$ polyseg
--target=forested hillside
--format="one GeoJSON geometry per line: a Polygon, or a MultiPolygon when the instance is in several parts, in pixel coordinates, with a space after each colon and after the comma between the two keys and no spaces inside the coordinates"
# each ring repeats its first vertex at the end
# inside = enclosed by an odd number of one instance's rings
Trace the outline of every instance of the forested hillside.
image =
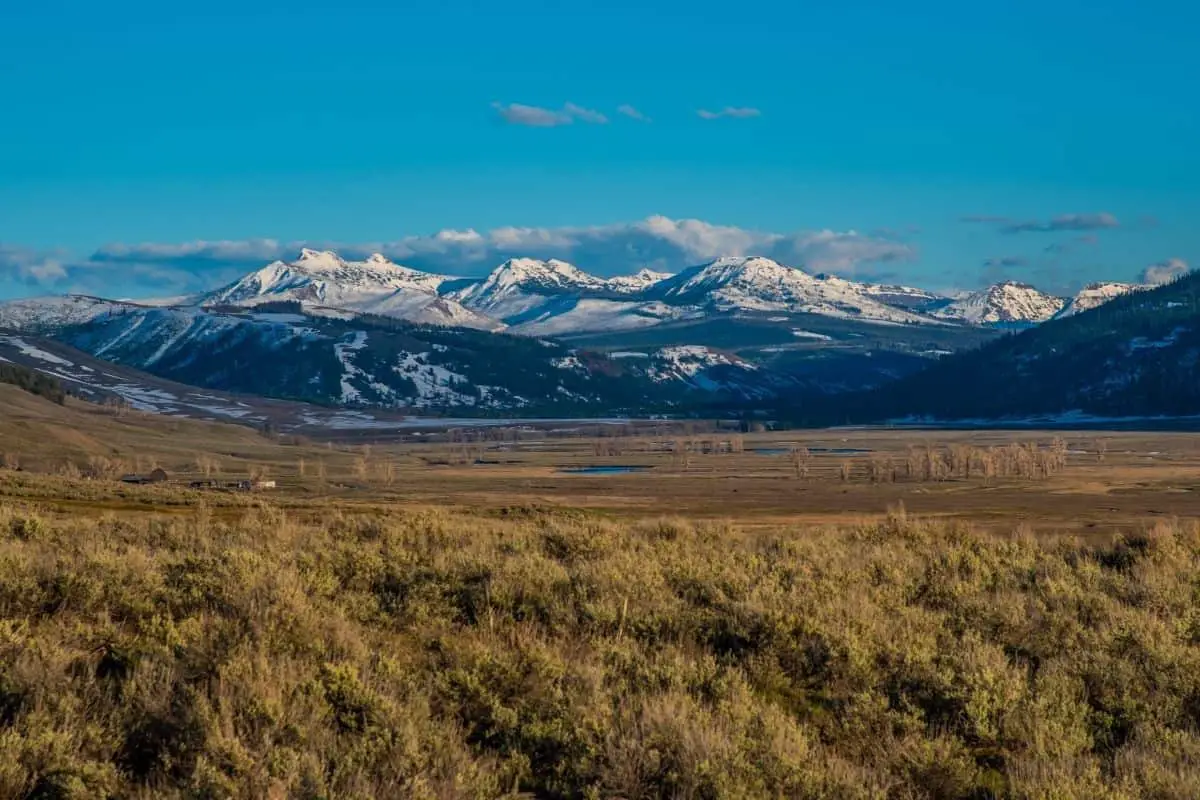
{"type": "Polygon", "coordinates": [[[15,385],[27,391],[61,404],[64,400],[66,393],[61,383],[56,379],[37,371],[19,365],[7,363],[0,363],[0,383],[15,385]]]}
{"type": "Polygon", "coordinates": [[[1106,416],[1171,416],[1200,414],[1200,275],[1190,274],[1157,289],[1130,293],[1095,309],[995,340],[978,349],[944,357],[929,368],[874,391],[843,397],[835,403],[800,404],[796,415],[807,421],[867,422],[908,417],[927,417],[939,419],[1012,418],[1026,415],[1076,412],[1106,416]]]}

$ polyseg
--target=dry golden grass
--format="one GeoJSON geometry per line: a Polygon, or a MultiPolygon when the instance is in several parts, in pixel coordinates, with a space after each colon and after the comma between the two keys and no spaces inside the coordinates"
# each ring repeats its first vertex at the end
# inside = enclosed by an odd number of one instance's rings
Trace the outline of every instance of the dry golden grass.
{"type": "Polygon", "coordinates": [[[0,453],[25,469],[0,469],[0,798],[302,797],[907,798],[1188,798],[1200,796],[1200,539],[1195,483],[1200,443],[1187,434],[1065,434],[1065,463],[1030,477],[917,469],[892,480],[890,467],[930,444],[952,465],[956,453],[1052,440],[1055,433],[810,432],[681,439],[665,435],[599,442],[591,438],[356,446],[282,442],[239,427],[112,413],[80,403],[59,407],[18,392],[0,415],[0,453]],[[58,474],[98,466],[100,458],[163,466],[183,480],[208,474],[279,477],[282,489],[271,497],[131,485],[58,474]],[[648,472],[614,476],[563,474],[561,467],[640,464],[648,472]]]}
{"type": "MultiPolygon", "coordinates": [[[[171,489],[137,491],[194,504],[179,515],[53,513],[10,498],[0,506],[0,797],[504,797],[744,798],[805,797],[1088,798],[1195,797],[1200,787],[1200,656],[1200,534],[1192,524],[1159,522],[1137,536],[1088,545],[1070,537],[997,536],[910,518],[901,512],[855,526],[748,529],[734,522],[655,518],[629,522],[520,506],[493,512],[391,507],[361,514],[330,504],[320,518],[241,497],[247,507],[212,509],[171,489]]],[[[80,482],[78,491],[100,493],[103,484],[80,482]]]]}

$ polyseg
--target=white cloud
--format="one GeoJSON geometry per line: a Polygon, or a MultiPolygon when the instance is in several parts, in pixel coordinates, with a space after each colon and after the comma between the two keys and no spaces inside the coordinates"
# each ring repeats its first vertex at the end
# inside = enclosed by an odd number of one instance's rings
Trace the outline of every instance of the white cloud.
{"type": "Polygon", "coordinates": [[[27,248],[0,244],[0,282],[10,281],[31,286],[48,286],[64,282],[68,277],[68,269],[62,258],[62,254],[41,252],[27,248]]]}
{"type": "Polygon", "coordinates": [[[724,118],[753,118],[761,116],[761,112],[759,109],[750,107],[726,107],[718,111],[712,111],[705,109],[701,109],[697,111],[697,115],[701,118],[707,120],[714,120],[724,118]]]}
{"type": "Polygon", "coordinates": [[[534,227],[503,227],[483,232],[472,230],[444,230],[428,236],[414,236],[388,241],[350,243],[261,239],[243,241],[200,241],[177,244],[108,245],[95,252],[89,261],[98,264],[115,264],[155,271],[146,277],[160,283],[168,273],[191,289],[208,288],[276,259],[291,260],[302,247],[335,251],[347,258],[359,259],[377,251],[407,266],[454,275],[483,275],[507,258],[522,256],[565,259],[601,276],[631,273],[643,267],[674,272],[720,256],[761,255],[816,272],[854,274],[867,264],[912,259],[916,254],[910,246],[898,240],[848,231],[817,230],[785,234],[711,224],[700,220],[654,216],[638,222],[598,226],[544,228],[534,227]]]}
{"type": "Polygon", "coordinates": [[[1162,285],[1184,275],[1189,272],[1189,267],[1186,261],[1180,258],[1170,258],[1165,261],[1149,266],[1142,273],[1142,282],[1150,285],[1162,285]]]}
{"type": "Polygon", "coordinates": [[[553,127],[571,124],[574,118],[569,114],[540,107],[514,103],[509,104],[493,103],[493,106],[504,120],[510,124],[533,127],[553,127]]]}
{"type": "Polygon", "coordinates": [[[651,122],[652,120],[630,104],[624,104],[617,107],[617,113],[631,119],[642,122],[651,122]]]}
{"type": "Polygon", "coordinates": [[[464,231],[446,230],[439,231],[435,236],[435,240],[446,242],[465,243],[463,244],[476,243],[481,243],[485,240],[478,232],[473,229],[469,229],[464,231]]]}

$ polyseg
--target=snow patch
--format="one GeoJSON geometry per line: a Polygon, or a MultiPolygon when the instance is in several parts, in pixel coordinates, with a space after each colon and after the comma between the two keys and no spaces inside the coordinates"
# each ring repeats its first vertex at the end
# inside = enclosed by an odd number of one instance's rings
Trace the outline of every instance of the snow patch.
{"type": "Polygon", "coordinates": [[[550,360],[553,367],[560,369],[580,371],[585,369],[583,362],[577,356],[571,355],[550,360]]]}
{"type": "Polygon", "coordinates": [[[354,333],[351,342],[340,342],[334,345],[335,355],[342,367],[342,375],[340,381],[342,403],[353,403],[360,402],[362,398],[360,391],[353,386],[349,380],[353,377],[366,377],[366,374],[351,363],[350,358],[350,353],[361,349],[367,345],[367,333],[359,331],[354,333]]]}
{"type": "Polygon", "coordinates": [[[801,338],[825,341],[832,341],[832,337],[823,334],[797,329],[792,329],[792,335],[801,338]]]}
{"type": "Polygon", "coordinates": [[[1177,327],[1168,335],[1162,339],[1158,340],[1149,340],[1144,337],[1138,337],[1131,340],[1128,346],[1130,352],[1149,349],[1161,349],[1170,347],[1176,344],[1180,336],[1188,331],[1182,327],[1177,327]]]}
{"type": "Polygon", "coordinates": [[[14,346],[26,356],[38,359],[44,362],[61,366],[74,367],[74,363],[30,344],[20,337],[0,336],[0,341],[14,346]]]}
{"type": "Polygon", "coordinates": [[[428,363],[430,353],[407,353],[393,369],[397,373],[410,379],[416,387],[417,395],[412,401],[412,405],[423,407],[437,405],[475,405],[478,401],[477,396],[469,391],[470,385],[466,377],[439,365],[428,363]]]}

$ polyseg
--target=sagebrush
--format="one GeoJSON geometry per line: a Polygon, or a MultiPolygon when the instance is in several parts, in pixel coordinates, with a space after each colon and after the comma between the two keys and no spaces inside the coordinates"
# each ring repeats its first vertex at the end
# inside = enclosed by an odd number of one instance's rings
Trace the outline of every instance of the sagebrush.
{"type": "Polygon", "coordinates": [[[492,514],[408,509],[364,516],[332,511],[320,525],[305,523],[268,504],[247,508],[232,522],[199,507],[175,517],[51,516],[13,500],[0,508],[0,797],[304,797],[497,798],[502,796],[644,798],[1195,798],[1200,788],[1200,536],[1193,525],[1161,523],[1107,544],[988,536],[893,515],[852,527],[742,532],[736,524],[663,519],[625,525],[573,513],[519,507],[492,514]]]}

